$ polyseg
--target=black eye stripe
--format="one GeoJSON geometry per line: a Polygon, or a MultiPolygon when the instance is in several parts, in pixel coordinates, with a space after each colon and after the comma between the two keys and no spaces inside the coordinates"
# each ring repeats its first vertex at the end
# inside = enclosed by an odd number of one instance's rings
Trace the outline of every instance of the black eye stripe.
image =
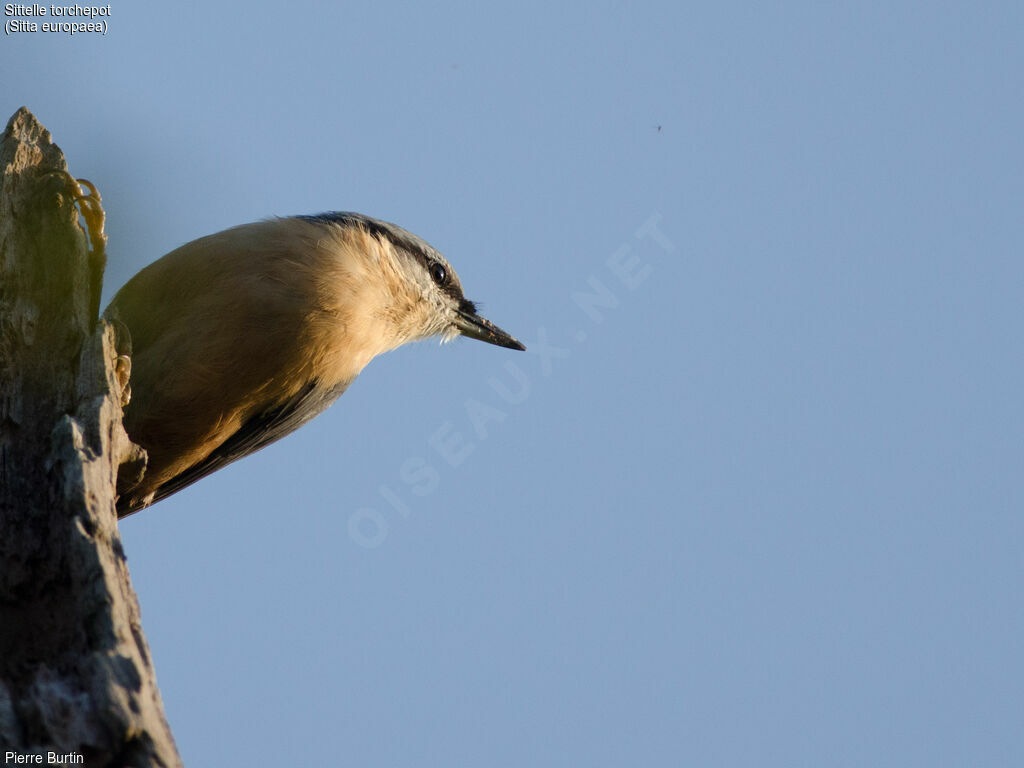
{"type": "Polygon", "coordinates": [[[443,257],[423,239],[394,224],[356,213],[335,211],[312,215],[301,215],[293,218],[325,226],[356,227],[361,228],[382,242],[388,241],[396,247],[404,250],[424,265],[435,284],[456,301],[464,301],[463,292],[454,271],[443,263],[443,257]]]}

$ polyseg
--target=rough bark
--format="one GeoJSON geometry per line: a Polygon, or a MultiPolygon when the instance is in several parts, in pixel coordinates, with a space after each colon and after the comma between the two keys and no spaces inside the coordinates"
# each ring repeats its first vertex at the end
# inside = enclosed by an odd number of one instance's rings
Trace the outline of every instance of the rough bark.
{"type": "Polygon", "coordinates": [[[115,331],[96,316],[102,276],[102,243],[90,242],[80,226],[76,201],[81,189],[68,174],[63,154],[34,116],[24,107],[10,119],[0,145],[0,611],[0,751],[26,755],[82,755],[86,766],[177,766],[181,765],[165,716],[117,528],[114,485],[120,465],[137,472],[144,455],[129,440],[121,424],[120,390],[115,374],[115,331]]]}

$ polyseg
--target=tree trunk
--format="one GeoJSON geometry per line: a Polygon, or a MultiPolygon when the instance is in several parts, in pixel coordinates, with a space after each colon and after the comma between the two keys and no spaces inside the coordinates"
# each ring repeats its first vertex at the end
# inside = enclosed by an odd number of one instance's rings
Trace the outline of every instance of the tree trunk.
{"type": "MultiPolygon", "coordinates": [[[[32,114],[23,107],[10,119],[0,145],[0,613],[0,753],[41,757],[44,765],[52,752],[65,763],[92,766],[181,766],[167,723],[122,550],[115,510],[115,483],[118,470],[139,472],[145,454],[129,441],[121,422],[120,387],[115,372],[115,329],[97,317],[103,265],[101,227],[90,226],[92,248],[79,223],[80,186],[68,175],[63,154],[32,114]]],[[[80,203],[101,218],[98,197],[80,203]]]]}

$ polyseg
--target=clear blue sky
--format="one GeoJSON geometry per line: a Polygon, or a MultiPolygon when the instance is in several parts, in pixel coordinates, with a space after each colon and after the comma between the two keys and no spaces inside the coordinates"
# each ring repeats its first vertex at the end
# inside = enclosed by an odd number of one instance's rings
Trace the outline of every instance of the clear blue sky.
{"type": "Polygon", "coordinates": [[[412,346],[378,359],[329,412],[293,436],[120,525],[171,725],[187,765],[534,766],[1024,766],[1024,554],[1022,305],[1024,301],[1024,13],[1019,3],[716,4],[703,9],[666,4],[139,3],[112,0],[107,36],[23,34],[0,40],[3,119],[25,103],[54,134],[75,173],[98,184],[106,205],[110,243],[107,297],[141,267],[186,240],[269,215],[352,209],[400,223],[444,251],[488,316],[531,346],[525,355],[469,341],[412,346]],[[409,472],[427,465],[435,482],[411,485],[409,472]]]}

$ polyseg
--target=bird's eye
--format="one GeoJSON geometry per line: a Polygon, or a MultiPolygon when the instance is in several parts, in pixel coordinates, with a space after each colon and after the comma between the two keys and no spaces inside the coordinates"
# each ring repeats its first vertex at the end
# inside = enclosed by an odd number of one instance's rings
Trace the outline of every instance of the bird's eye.
{"type": "Polygon", "coordinates": [[[435,283],[439,285],[443,285],[447,282],[448,275],[445,267],[437,263],[435,263],[430,266],[430,274],[435,283]]]}

